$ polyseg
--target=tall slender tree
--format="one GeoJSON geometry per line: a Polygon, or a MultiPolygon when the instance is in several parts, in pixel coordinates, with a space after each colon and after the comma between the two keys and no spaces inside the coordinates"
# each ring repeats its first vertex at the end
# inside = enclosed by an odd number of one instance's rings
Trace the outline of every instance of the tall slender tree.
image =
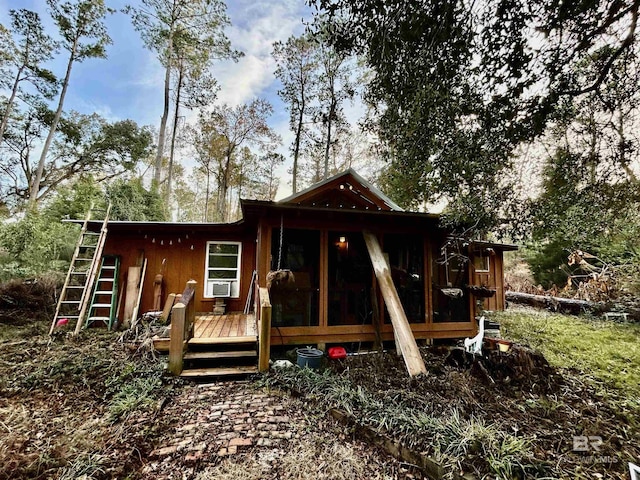
{"type": "MultiPolygon", "coordinates": [[[[232,51],[224,30],[230,23],[226,13],[226,5],[220,0],[141,0],[139,7],[127,6],[124,11],[132,16],[133,25],[140,33],[143,41],[147,48],[157,53],[160,61],[164,68],[163,112],[161,118],[154,169],[154,184],[159,185],[161,181],[162,160],[165,148],[167,126],[171,101],[170,92],[176,59],[180,58],[179,50],[186,45],[192,45],[194,50],[203,53],[211,51],[210,59],[235,57],[237,53],[232,51]]],[[[183,60],[190,58],[183,55],[183,60]]]]}
{"type": "Polygon", "coordinates": [[[6,83],[10,88],[10,94],[0,121],[0,142],[4,138],[4,134],[15,103],[18,96],[21,83],[29,82],[43,95],[47,98],[53,98],[57,84],[56,78],[50,70],[43,68],[43,64],[52,58],[57,48],[57,43],[50,36],[45,33],[38,13],[24,9],[10,10],[12,39],[9,35],[0,35],[0,48],[3,52],[10,69],[10,72],[2,72],[1,83],[6,83]]]}
{"type": "Polygon", "coordinates": [[[231,52],[229,43],[218,43],[207,37],[201,39],[195,38],[187,32],[182,32],[187,34],[176,35],[175,48],[173,103],[174,112],[173,117],[165,199],[169,207],[172,190],[174,160],[181,108],[194,109],[213,103],[217,93],[218,86],[209,69],[213,61],[229,57],[236,59],[240,52],[231,52]]]}
{"type": "Polygon", "coordinates": [[[292,177],[292,189],[295,194],[298,188],[298,169],[301,143],[305,132],[305,127],[310,120],[309,115],[311,105],[317,92],[317,71],[318,59],[314,53],[316,45],[308,34],[298,37],[291,36],[285,43],[276,42],[273,47],[273,55],[277,64],[275,74],[282,84],[283,88],[277,92],[287,106],[290,114],[290,128],[294,133],[294,139],[292,147],[293,158],[292,177]]]}
{"type": "Polygon", "coordinates": [[[320,35],[320,42],[316,51],[319,65],[318,88],[318,106],[316,112],[316,118],[322,123],[323,157],[323,178],[326,179],[329,175],[329,160],[331,148],[337,137],[335,129],[346,126],[347,121],[344,115],[342,107],[345,100],[354,98],[355,90],[352,81],[353,68],[349,68],[349,54],[344,51],[339,51],[320,35]]]}
{"type": "Polygon", "coordinates": [[[69,54],[66,71],[62,84],[57,107],[41,153],[37,168],[31,184],[29,201],[30,207],[34,207],[37,201],[42,177],[48,152],[55,135],[63,110],[64,103],[70,80],[73,64],[92,58],[106,58],[106,46],[112,42],[104,24],[105,16],[115,11],[106,7],[103,0],[78,0],[74,2],[53,0],[47,0],[51,15],[58,28],[62,39],[61,45],[69,54]]]}

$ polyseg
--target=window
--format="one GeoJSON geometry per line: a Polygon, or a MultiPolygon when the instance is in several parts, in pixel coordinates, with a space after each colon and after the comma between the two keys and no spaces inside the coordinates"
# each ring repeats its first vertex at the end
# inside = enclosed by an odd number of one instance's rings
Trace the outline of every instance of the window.
{"type": "Polygon", "coordinates": [[[205,276],[205,297],[211,298],[214,297],[239,297],[240,287],[240,278],[241,242],[235,242],[211,241],[207,243],[207,256],[205,276]]]}
{"type": "Polygon", "coordinates": [[[474,272],[490,272],[490,258],[488,252],[475,252],[474,257],[474,272]]]}

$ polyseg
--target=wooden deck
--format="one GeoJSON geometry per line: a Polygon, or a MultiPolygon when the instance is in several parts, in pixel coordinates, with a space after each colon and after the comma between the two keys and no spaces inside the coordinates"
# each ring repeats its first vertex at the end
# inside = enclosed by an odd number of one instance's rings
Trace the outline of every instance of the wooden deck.
{"type": "MultiPolygon", "coordinates": [[[[187,342],[191,345],[209,345],[243,343],[249,343],[257,341],[257,330],[255,316],[254,314],[246,314],[235,312],[231,312],[223,315],[215,315],[211,313],[200,313],[196,314],[196,319],[194,323],[194,336],[187,342]]],[[[161,352],[168,352],[169,348],[169,338],[163,338],[155,337],[153,340],[155,349],[161,352]]]]}
{"type": "Polygon", "coordinates": [[[257,333],[255,316],[252,314],[247,314],[231,312],[223,315],[216,315],[209,313],[202,313],[196,314],[196,319],[194,325],[193,339],[203,339],[199,341],[206,339],[236,338],[238,337],[255,337],[257,333]]]}

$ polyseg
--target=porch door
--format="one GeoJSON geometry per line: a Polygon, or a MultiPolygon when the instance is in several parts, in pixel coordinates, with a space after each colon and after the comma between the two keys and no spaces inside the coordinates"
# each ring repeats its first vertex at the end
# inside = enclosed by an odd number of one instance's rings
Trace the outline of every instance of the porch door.
{"type": "MultiPolygon", "coordinates": [[[[424,239],[421,235],[395,234],[385,234],[383,238],[383,251],[387,255],[393,281],[408,321],[413,324],[425,324],[427,319],[425,309],[425,284],[424,253],[424,239]]],[[[390,325],[391,321],[387,310],[385,308],[385,323],[390,325]]]]}
{"type": "Polygon", "coordinates": [[[271,270],[285,269],[293,271],[293,278],[275,279],[271,286],[270,295],[272,307],[272,326],[277,327],[288,327],[319,326],[320,254],[320,232],[316,230],[290,229],[285,228],[282,236],[279,228],[273,228],[271,244],[271,270]]]}
{"type": "Polygon", "coordinates": [[[353,325],[371,325],[373,319],[372,288],[374,275],[362,232],[328,231],[328,326],[353,325]]]}

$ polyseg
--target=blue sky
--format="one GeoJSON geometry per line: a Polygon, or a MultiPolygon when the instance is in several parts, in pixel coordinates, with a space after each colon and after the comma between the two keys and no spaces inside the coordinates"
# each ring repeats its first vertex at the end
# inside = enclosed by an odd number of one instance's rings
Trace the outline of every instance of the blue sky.
{"type": "MultiPolygon", "coordinates": [[[[144,49],[138,33],[133,29],[129,17],[119,12],[127,4],[137,5],[138,0],[106,0],[107,5],[119,11],[107,20],[107,27],[114,44],[108,47],[108,59],[91,59],[74,66],[71,82],[65,103],[65,110],[74,110],[87,114],[96,112],[111,120],[130,118],[142,125],[158,126],[162,108],[163,71],[154,54],[144,49]]],[[[232,25],[226,32],[234,48],[244,52],[245,56],[237,62],[222,62],[215,65],[213,71],[221,87],[217,101],[237,105],[259,97],[268,99],[274,107],[274,114],[270,120],[271,126],[283,137],[284,145],[281,151],[287,158],[291,135],[288,129],[288,114],[277,95],[279,85],[274,76],[275,64],[270,55],[273,42],[286,39],[293,34],[299,34],[304,30],[303,19],[311,19],[311,10],[303,0],[227,0],[227,9],[232,25]]],[[[41,16],[48,31],[54,34],[55,29],[48,15],[45,0],[0,0],[0,23],[9,26],[8,10],[25,8],[37,11],[41,16]]],[[[59,76],[63,76],[67,58],[63,51],[49,67],[59,76]]],[[[187,118],[194,118],[196,113],[188,113],[187,118]]],[[[286,192],[278,192],[281,197],[286,192]]]]}

